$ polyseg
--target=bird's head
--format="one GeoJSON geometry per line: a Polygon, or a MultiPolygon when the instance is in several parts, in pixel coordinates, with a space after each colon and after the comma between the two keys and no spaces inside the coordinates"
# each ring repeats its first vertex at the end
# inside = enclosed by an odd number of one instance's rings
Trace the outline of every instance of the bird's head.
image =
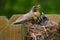
{"type": "Polygon", "coordinates": [[[37,12],[40,7],[40,5],[35,5],[37,6],[33,6],[32,10],[33,12],[37,12]]]}

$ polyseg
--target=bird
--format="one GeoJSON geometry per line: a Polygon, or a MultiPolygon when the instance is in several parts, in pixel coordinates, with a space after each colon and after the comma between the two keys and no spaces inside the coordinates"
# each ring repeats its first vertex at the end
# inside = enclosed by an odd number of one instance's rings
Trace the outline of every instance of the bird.
{"type": "Polygon", "coordinates": [[[59,25],[57,23],[48,18],[45,14],[45,13],[42,12],[42,13],[41,17],[36,19],[36,25],[45,26],[50,26],[59,25]]]}
{"type": "Polygon", "coordinates": [[[36,19],[36,23],[37,25],[41,25],[42,26],[48,24],[46,22],[49,20],[43,12],[42,11],[42,15],[40,17],[36,19]]]}
{"type": "Polygon", "coordinates": [[[46,32],[47,37],[48,35],[47,31],[45,27],[47,24],[49,20],[43,12],[42,13],[42,14],[39,19],[38,17],[36,20],[36,25],[39,26],[43,27],[45,32],[46,32]]]}
{"type": "Polygon", "coordinates": [[[33,6],[31,10],[29,12],[22,16],[18,18],[17,19],[16,21],[11,24],[17,25],[15,24],[21,24],[31,22],[29,23],[34,24],[38,16],[39,18],[40,16],[40,12],[39,11],[40,5],[37,5],[33,6]]]}

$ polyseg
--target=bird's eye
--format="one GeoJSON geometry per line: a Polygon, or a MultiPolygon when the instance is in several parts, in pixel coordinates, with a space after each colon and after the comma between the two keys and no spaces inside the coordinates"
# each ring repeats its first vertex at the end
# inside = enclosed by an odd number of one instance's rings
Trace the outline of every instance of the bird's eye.
{"type": "Polygon", "coordinates": [[[33,7],[36,8],[38,7],[33,7]]]}

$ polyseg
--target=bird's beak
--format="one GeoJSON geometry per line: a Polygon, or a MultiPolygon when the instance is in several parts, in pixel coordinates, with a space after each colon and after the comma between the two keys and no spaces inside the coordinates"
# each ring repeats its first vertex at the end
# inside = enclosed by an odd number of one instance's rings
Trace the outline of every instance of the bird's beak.
{"type": "Polygon", "coordinates": [[[38,8],[40,8],[40,5],[37,5],[38,8]]]}

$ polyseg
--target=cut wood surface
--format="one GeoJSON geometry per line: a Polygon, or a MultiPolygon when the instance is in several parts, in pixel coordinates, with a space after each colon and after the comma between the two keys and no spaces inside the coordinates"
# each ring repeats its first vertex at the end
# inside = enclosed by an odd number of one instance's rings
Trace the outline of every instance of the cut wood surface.
{"type": "Polygon", "coordinates": [[[7,34],[5,29],[8,25],[9,23],[7,18],[5,17],[7,16],[0,16],[0,40],[8,40],[6,38],[6,34],[7,34]]]}

